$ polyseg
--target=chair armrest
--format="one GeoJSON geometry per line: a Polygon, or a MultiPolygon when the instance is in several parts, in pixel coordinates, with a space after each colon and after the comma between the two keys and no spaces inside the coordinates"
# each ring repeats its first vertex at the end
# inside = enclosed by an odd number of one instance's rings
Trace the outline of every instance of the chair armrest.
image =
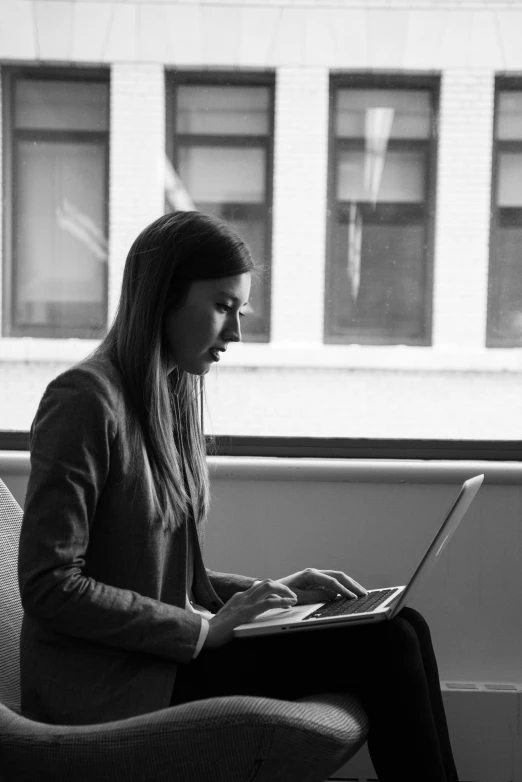
{"type": "Polygon", "coordinates": [[[123,720],[89,726],[57,726],[34,722],[16,714],[0,704],[0,777],[8,782],[69,782],[73,779],[77,782],[167,782],[238,782],[254,779],[258,782],[297,779],[307,782],[320,782],[352,756],[366,739],[366,716],[354,696],[339,694],[322,694],[291,702],[247,696],[231,696],[198,701],[123,720]]]}

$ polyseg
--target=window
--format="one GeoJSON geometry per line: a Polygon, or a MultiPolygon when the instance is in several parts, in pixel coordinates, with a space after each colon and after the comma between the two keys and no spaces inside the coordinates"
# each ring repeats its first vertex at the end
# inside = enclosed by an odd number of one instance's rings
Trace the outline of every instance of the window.
{"type": "Polygon", "coordinates": [[[508,85],[502,82],[497,85],[494,137],[494,151],[489,283],[487,342],[488,347],[509,347],[522,346],[522,83],[508,85]]]}
{"type": "Polygon", "coordinates": [[[6,111],[5,133],[11,154],[6,156],[6,259],[4,293],[4,336],[59,337],[98,337],[106,325],[107,296],[108,114],[109,88],[106,79],[92,77],[86,78],[48,72],[45,76],[35,70],[9,73],[5,81],[6,111]]]}
{"type": "Polygon", "coordinates": [[[242,79],[228,75],[200,76],[181,76],[177,74],[169,82],[167,100],[167,174],[166,197],[167,209],[192,208],[222,218],[232,225],[249,245],[256,260],[261,261],[264,271],[252,289],[251,311],[242,328],[244,341],[269,341],[269,323],[270,289],[269,262],[271,239],[272,167],[273,147],[273,79],[267,77],[242,79]]]}
{"type": "Polygon", "coordinates": [[[431,343],[431,267],[434,154],[434,132],[435,92],[433,84],[372,80],[336,77],[331,82],[331,114],[329,206],[329,244],[326,291],[326,342],[426,345],[431,343]]]}

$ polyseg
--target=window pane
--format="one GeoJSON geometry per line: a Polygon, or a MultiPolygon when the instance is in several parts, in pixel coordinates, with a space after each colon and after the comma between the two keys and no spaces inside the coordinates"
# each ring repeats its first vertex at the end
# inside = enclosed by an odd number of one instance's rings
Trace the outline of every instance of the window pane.
{"type": "Polygon", "coordinates": [[[337,224],[335,234],[335,263],[328,306],[334,314],[334,332],[350,335],[353,342],[374,338],[380,342],[389,338],[418,339],[424,335],[423,307],[424,289],[424,273],[423,262],[424,230],[422,226],[410,225],[399,226],[375,223],[363,223],[360,218],[357,223],[351,222],[337,224]]]}
{"type": "Polygon", "coordinates": [[[514,91],[505,91],[499,93],[497,107],[497,118],[496,137],[500,140],[518,140],[522,139],[522,92],[514,91]]]}
{"type": "Polygon", "coordinates": [[[495,300],[491,302],[493,322],[489,324],[490,338],[505,340],[522,346],[522,226],[502,227],[498,229],[494,238],[495,274],[495,300]]]}
{"type": "Polygon", "coordinates": [[[337,196],[339,200],[348,201],[387,202],[423,202],[425,193],[425,165],[423,152],[388,152],[383,155],[370,152],[342,151],[339,157],[339,171],[337,187],[337,196]]]}
{"type": "Polygon", "coordinates": [[[497,94],[496,108],[495,171],[496,185],[493,201],[493,209],[491,225],[488,311],[487,328],[487,345],[494,348],[522,346],[522,257],[521,253],[522,229],[522,91],[503,90],[497,94]]]}
{"type": "Polygon", "coordinates": [[[28,129],[77,130],[106,131],[108,127],[108,87],[105,83],[66,81],[31,80],[20,80],[16,83],[15,106],[15,127],[28,129]]]}
{"type": "Polygon", "coordinates": [[[390,122],[389,138],[409,138],[428,139],[431,134],[431,97],[428,91],[402,90],[389,90],[339,89],[338,94],[338,106],[335,127],[337,137],[358,138],[365,138],[372,134],[372,128],[384,122],[390,122]]]}
{"type": "Polygon", "coordinates": [[[426,264],[429,208],[429,189],[428,185],[432,122],[431,109],[432,93],[427,90],[339,89],[335,127],[342,140],[333,142],[332,158],[336,180],[332,214],[338,216],[330,224],[331,238],[327,288],[331,292],[325,302],[327,317],[327,341],[378,344],[426,344],[429,340],[429,296],[426,264]]]}
{"type": "Polygon", "coordinates": [[[104,184],[106,163],[104,146],[96,143],[37,143],[20,141],[17,150],[16,209],[16,286],[15,320],[17,325],[81,328],[100,328],[104,322],[107,241],[104,231],[105,213],[104,184]]]}
{"type": "Polygon", "coordinates": [[[252,203],[263,203],[265,196],[265,153],[263,149],[235,147],[198,147],[180,147],[179,152],[179,174],[184,185],[194,202],[222,203],[229,202],[252,203]]]}
{"type": "Polygon", "coordinates": [[[498,168],[497,205],[500,207],[522,207],[522,152],[518,153],[500,153],[498,156],[498,168]]]}
{"type": "Polygon", "coordinates": [[[264,87],[216,86],[190,86],[177,87],[177,133],[202,134],[265,135],[269,133],[269,89],[264,87]]]}

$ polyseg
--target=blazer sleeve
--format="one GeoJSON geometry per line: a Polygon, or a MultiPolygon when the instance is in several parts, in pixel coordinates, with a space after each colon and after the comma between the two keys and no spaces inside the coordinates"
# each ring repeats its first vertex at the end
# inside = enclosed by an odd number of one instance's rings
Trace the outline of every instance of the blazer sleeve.
{"type": "Polygon", "coordinates": [[[250,577],[239,575],[212,571],[207,568],[207,574],[212,585],[215,591],[225,604],[236,592],[248,590],[258,579],[250,577]]]}
{"type": "Polygon", "coordinates": [[[52,382],[44,395],[31,430],[31,468],[21,533],[18,565],[20,592],[25,612],[51,630],[126,650],[153,654],[177,662],[189,662],[193,657],[201,630],[201,619],[199,615],[128,590],[97,581],[84,572],[90,532],[99,499],[109,473],[118,424],[114,401],[101,382],[84,372],[72,370],[52,382]]]}

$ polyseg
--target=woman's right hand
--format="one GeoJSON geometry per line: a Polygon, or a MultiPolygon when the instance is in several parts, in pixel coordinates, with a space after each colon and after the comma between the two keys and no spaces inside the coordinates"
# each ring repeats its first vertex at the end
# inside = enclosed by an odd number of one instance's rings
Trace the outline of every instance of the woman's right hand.
{"type": "Polygon", "coordinates": [[[235,593],[230,599],[209,622],[209,630],[203,648],[211,649],[220,647],[232,639],[234,628],[253,619],[259,614],[269,609],[278,608],[287,608],[295,605],[297,598],[294,592],[290,588],[278,581],[266,579],[245,590],[235,593]]]}

